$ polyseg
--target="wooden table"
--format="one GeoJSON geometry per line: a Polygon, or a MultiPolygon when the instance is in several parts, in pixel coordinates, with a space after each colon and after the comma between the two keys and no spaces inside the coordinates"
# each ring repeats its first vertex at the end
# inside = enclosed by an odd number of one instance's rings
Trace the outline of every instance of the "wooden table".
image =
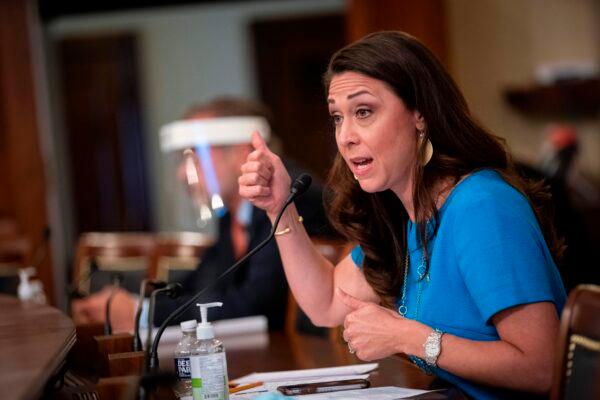
{"type": "MultiPolygon", "coordinates": [[[[51,307],[31,304],[23,304],[14,297],[0,295],[0,308],[3,314],[0,323],[0,399],[35,399],[41,397],[46,383],[63,365],[66,355],[75,343],[75,329],[71,319],[58,310],[51,307]]],[[[287,335],[282,332],[268,333],[238,337],[223,338],[226,347],[229,379],[234,379],[253,372],[258,372],[338,366],[361,363],[356,357],[348,352],[347,346],[340,340],[303,335],[287,335]]],[[[371,374],[371,386],[400,386],[419,389],[429,389],[434,377],[426,375],[408,361],[399,357],[390,357],[379,361],[379,369],[371,374]]],[[[164,348],[161,357],[161,369],[166,370],[173,369],[172,352],[164,348]]]]}
{"type": "MultiPolygon", "coordinates": [[[[228,374],[230,380],[255,372],[271,372],[275,371],[339,366],[363,363],[348,351],[347,345],[339,340],[303,335],[287,335],[282,332],[272,332],[222,337],[226,349],[228,374]]],[[[379,368],[371,373],[370,380],[373,387],[382,386],[398,386],[419,389],[432,389],[431,385],[436,383],[432,376],[428,376],[406,359],[399,357],[390,357],[379,361],[379,368]]],[[[114,393],[136,392],[138,378],[129,376],[110,378],[111,391],[109,396],[115,397],[114,393]]],[[[174,370],[173,355],[175,344],[172,339],[160,343],[159,350],[160,370],[165,372],[174,370]]],[[[427,399],[460,400],[465,399],[459,392],[452,390],[439,393],[432,393],[418,397],[423,400],[427,399]]],[[[168,388],[155,397],[159,399],[175,399],[168,388]]]]}
{"type": "Polygon", "coordinates": [[[41,397],[45,386],[51,376],[55,374],[63,364],[66,356],[76,340],[74,325],[69,317],[57,309],[47,306],[21,303],[17,298],[0,294],[0,399],[6,400],[15,399],[35,399],[41,397]]]}
{"type": "MultiPolygon", "coordinates": [[[[289,336],[279,332],[275,332],[268,335],[268,344],[254,348],[240,349],[227,349],[227,338],[223,338],[226,349],[229,376],[231,380],[253,372],[263,372],[283,370],[315,368],[347,365],[361,363],[363,362],[348,352],[346,344],[341,341],[306,335],[295,335],[289,336]]],[[[420,389],[428,389],[434,380],[433,376],[428,376],[406,359],[399,357],[389,357],[382,360],[378,360],[379,366],[378,370],[372,373],[370,379],[373,386],[399,386],[420,389]]],[[[161,361],[161,367],[165,365],[166,360],[161,361]]]]}

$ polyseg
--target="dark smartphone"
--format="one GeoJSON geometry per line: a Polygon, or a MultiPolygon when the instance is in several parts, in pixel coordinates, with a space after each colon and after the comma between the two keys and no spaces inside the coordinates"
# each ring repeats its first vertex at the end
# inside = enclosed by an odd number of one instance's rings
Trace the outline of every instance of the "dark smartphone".
{"type": "Polygon", "coordinates": [[[370,382],[365,379],[353,379],[351,380],[333,381],[313,383],[282,386],[277,387],[277,390],[286,395],[300,395],[320,393],[366,388],[370,387],[370,382]]]}

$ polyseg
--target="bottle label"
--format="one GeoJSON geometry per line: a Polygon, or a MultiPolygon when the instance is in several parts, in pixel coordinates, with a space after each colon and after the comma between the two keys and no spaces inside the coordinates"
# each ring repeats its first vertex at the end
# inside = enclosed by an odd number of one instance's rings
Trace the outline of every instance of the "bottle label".
{"type": "Polygon", "coordinates": [[[228,393],[227,368],[225,354],[225,352],[206,355],[198,355],[190,357],[190,361],[192,381],[192,391],[194,400],[226,400],[229,398],[228,393]]]}
{"type": "Polygon", "coordinates": [[[175,365],[175,369],[177,376],[178,380],[187,380],[191,379],[191,375],[190,358],[186,357],[177,357],[174,359],[175,365]]]}

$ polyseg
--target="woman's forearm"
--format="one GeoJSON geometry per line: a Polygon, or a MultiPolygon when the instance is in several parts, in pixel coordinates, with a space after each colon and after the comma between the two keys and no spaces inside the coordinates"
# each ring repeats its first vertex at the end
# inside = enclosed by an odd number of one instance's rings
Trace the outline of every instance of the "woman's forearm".
{"type": "Polygon", "coordinates": [[[545,363],[524,353],[514,346],[506,342],[500,340],[488,342],[470,340],[451,335],[445,335],[442,339],[443,351],[438,361],[438,365],[449,372],[467,379],[494,386],[508,387],[513,389],[538,392],[542,393],[549,391],[552,369],[552,362],[545,363]]]}
{"type": "MultiPolygon", "coordinates": [[[[544,361],[544,357],[537,357],[525,353],[510,343],[501,340],[486,342],[470,340],[451,335],[443,339],[446,350],[446,354],[440,358],[440,367],[445,368],[450,372],[468,379],[495,386],[502,386],[516,389],[543,393],[549,390],[552,372],[552,364],[551,360],[544,361]]],[[[553,349],[548,349],[549,353],[553,349]]]]}
{"type": "MultiPolygon", "coordinates": [[[[553,355],[553,347],[530,350],[521,349],[515,345],[503,340],[489,341],[478,341],[468,339],[445,333],[442,338],[441,352],[437,362],[439,367],[451,373],[466,379],[489,385],[505,387],[517,390],[545,393],[549,390],[552,375],[553,355]]],[[[432,329],[425,325],[417,323],[421,326],[414,330],[410,340],[404,344],[402,351],[408,354],[417,356],[421,358],[425,357],[423,345],[432,329]]]]}
{"type": "Polygon", "coordinates": [[[309,317],[314,324],[322,326],[334,326],[340,324],[343,319],[343,315],[336,317],[333,312],[334,266],[317,251],[302,224],[298,220],[298,215],[295,205],[291,204],[282,217],[277,230],[280,232],[289,227],[290,231],[284,234],[275,236],[278,245],[288,282],[296,300],[300,306],[309,317]]]}

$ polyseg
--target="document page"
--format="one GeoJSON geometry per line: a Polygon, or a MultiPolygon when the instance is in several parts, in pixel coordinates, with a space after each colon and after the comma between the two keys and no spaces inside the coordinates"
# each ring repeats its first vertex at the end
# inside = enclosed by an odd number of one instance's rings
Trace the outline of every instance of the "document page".
{"type": "Polygon", "coordinates": [[[358,379],[368,379],[370,374],[363,374],[361,375],[342,375],[331,377],[332,376],[326,377],[310,379],[301,379],[277,381],[264,382],[260,385],[246,390],[241,391],[231,396],[240,395],[245,395],[253,393],[270,392],[278,394],[277,387],[282,386],[325,382],[334,381],[344,381],[358,379]]]}
{"type": "Polygon", "coordinates": [[[388,400],[401,399],[425,393],[428,391],[424,390],[420,390],[397,387],[393,387],[379,387],[364,389],[351,390],[317,394],[298,396],[304,399],[316,400],[335,399],[358,399],[381,400],[388,400]]]}
{"type": "Polygon", "coordinates": [[[333,378],[340,376],[369,374],[368,373],[378,368],[378,363],[368,363],[364,364],[359,364],[337,367],[282,371],[272,372],[253,373],[232,381],[240,384],[244,384],[258,381],[263,382],[301,381],[307,381],[311,379],[318,379],[326,377],[333,378]]]}
{"type": "MultiPolygon", "coordinates": [[[[351,399],[388,400],[403,399],[429,392],[424,390],[411,389],[398,387],[393,387],[379,387],[364,389],[350,390],[316,394],[303,395],[299,396],[292,396],[297,399],[316,400],[341,399],[351,399]]],[[[230,396],[231,399],[240,400],[253,400],[267,392],[263,392],[261,393],[236,394],[230,396]]]]}
{"type": "MultiPolygon", "coordinates": [[[[337,367],[254,373],[239,378],[232,381],[241,386],[256,383],[260,385],[254,385],[246,390],[230,395],[231,400],[252,400],[267,393],[281,394],[276,389],[281,386],[355,379],[368,379],[369,373],[378,368],[378,363],[366,363],[337,367]]],[[[364,389],[347,390],[315,394],[293,396],[294,398],[303,399],[355,399],[386,400],[400,399],[426,393],[426,390],[420,390],[389,386],[364,389]]]]}

